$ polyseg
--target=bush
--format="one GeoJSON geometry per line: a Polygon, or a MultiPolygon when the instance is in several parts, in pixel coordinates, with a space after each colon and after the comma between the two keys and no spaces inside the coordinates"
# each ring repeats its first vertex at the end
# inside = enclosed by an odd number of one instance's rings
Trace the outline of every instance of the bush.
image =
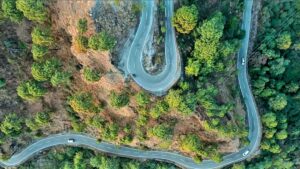
{"type": "Polygon", "coordinates": [[[93,98],[91,93],[76,93],[70,97],[68,102],[69,104],[75,112],[80,113],[95,113],[99,111],[100,109],[100,107],[95,106],[93,98]]]}
{"type": "Polygon", "coordinates": [[[30,20],[39,22],[41,23],[46,21],[48,16],[47,9],[46,9],[42,0],[17,0],[16,3],[16,5],[17,9],[23,12],[24,16],[30,20]]]}
{"type": "Polygon", "coordinates": [[[167,103],[164,101],[158,101],[153,108],[150,109],[150,113],[151,117],[156,119],[160,117],[161,115],[165,114],[169,111],[169,107],[167,103]]]}
{"type": "Polygon", "coordinates": [[[108,50],[112,50],[114,47],[116,43],[116,42],[115,38],[108,34],[109,33],[104,32],[100,32],[90,38],[88,42],[88,45],[91,49],[96,50],[104,51],[108,50]]]}
{"type": "Polygon", "coordinates": [[[173,18],[173,24],[177,31],[184,34],[188,34],[189,33],[196,27],[198,19],[198,11],[196,6],[194,5],[190,5],[192,6],[183,6],[177,10],[173,18]]]}
{"type": "Polygon", "coordinates": [[[32,38],[33,44],[37,45],[50,46],[53,44],[54,40],[54,38],[52,36],[51,30],[48,28],[35,27],[32,32],[31,34],[32,38]]]}
{"type": "Polygon", "coordinates": [[[33,44],[32,46],[31,53],[32,51],[33,58],[35,61],[39,61],[43,60],[44,57],[49,51],[47,47],[41,45],[33,44]]]}
{"type": "Polygon", "coordinates": [[[94,82],[99,81],[101,76],[100,77],[100,72],[99,72],[96,70],[89,68],[84,68],[83,73],[84,79],[89,82],[94,82]]]}
{"type": "Polygon", "coordinates": [[[55,73],[51,78],[50,83],[51,81],[52,86],[56,87],[60,85],[66,85],[70,83],[70,80],[71,74],[67,72],[55,72],[55,73]]]}
{"type": "Polygon", "coordinates": [[[76,37],[75,40],[75,45],[74,45],[77,51],[82,52],[86,52],[86,51],[88,48],[89,39],[87,37],[80,35],[76,37]]]}
{"type": "Polygon", "coordinates": [[[42,96],[48,91],[42,87],[38,82],[34,81],[24,81],[26,82],[22,82],[17,88],[17,92],[19,96],[23,99],[28,100],[33,100],[37,99],[42,96]]]}
{"type": "Polygon", "coordinates": [[[15,22],[18,22],[22,21],[23,17],[23,16],[22,12],[17,9],[16,4],[16,0],[2,0],[2,8],[4,16],[9,18],[11,20],[15,22]]]}
{"type": "Polygon", "coordinates": [[[83,18],[84,19],[80,19],[77,24],[77,28],[80,34],[81,34],[85,33],[88,29],[87,24],[87,19],[83,18]]]}
{"type": "Polygon", "coordinates": [[[154,126],[154,127],[150,129],[149,134],[157,137],[161,139],[170,139],[172,135],[172,127],[171,129],[168,125],[162,124],[160,125],[154,126]]]}
{"type": "Polygon", "coordinates": [[[48,112],[39,112],[35,115],[34,119],[26,119],[25,124],[26,122],[26,126],[30,128],[33,131],[37,130],[41,127],[49,123],[50,121],[50,113],[48,112]]]}
{"type": "Polygon", "coordinates": [[[125,93],[118,94],[114,92],[113,91],[110,95],[110,103],[113,107],[120,108],[125,106],[129,104],[129,96],[125,93]]]}
{"type": "Polygon", "coordinates": [[[0,128],[2,132],[6,135],[11,136],[16,136],[20,134],[22,129],[22,124],[23,122],[21,118],[19,117],[14,113],[9,113],[11,114],[6,115],[4,119],[4,121],[2,121],[0,128]]]}
{"type": "Polygon", "coordinates": [[[147,93],[143,92],[139,92],[135,97],[136,97],[137,104],[140,106],[144,106],[143,107],[150,103],[150,97],[147,93]]]}
{"type": "Polygon", "coordinates": [[[49,80],[54,76],[56,72],[60,72],[61,70],[61,64],[59,60],[54,58],[50,59],[45,61],[46,62],[38,63],[33,63],[31,69],[32,76],[33,76],[35,80],[40,81],[45,81],[49,80]]]}

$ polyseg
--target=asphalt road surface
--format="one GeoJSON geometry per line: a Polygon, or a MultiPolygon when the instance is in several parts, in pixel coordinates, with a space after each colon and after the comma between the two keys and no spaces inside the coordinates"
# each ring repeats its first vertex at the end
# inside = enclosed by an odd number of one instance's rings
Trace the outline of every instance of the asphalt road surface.
{"type": "Polygon", "coordinates": [[[165,0],[165,4],[166,8],[165,13],[165,23],[166,27],[165,42],[165,65],[161,73],[156,75],[152,75],[146,72],[143,66],[143,51],[145,47],[147,42],[150,38],[153,27],[156,2],[153,0],[144,0],[143,3],[144,4],[139,26],[132,43],[128,50],[124,53],[125,57],[125,61],[124,71],[133,78],[136,83],[146,90],[154,94],[158,95],[162,95],[166,93],[179,79],[181,75],[182,69],[181,59],[178,51],[176,43],[175,30],[172,25],[173,7],[174,9],[173,0],[165,0]]]}
{"type": "MultiPolygon", "coordinates": [[[[243,57],[247,63],[247,52],[250,33],[251,15],[253,0],[245,0],[245,9],[243,19],[243,28],[246,32],[246,35],[239,53],[237,66],[238,72],[238,78],[240,89],[246,105],[249,125],[249,136],[250,144],[246,147],[242,148],[239,152],[224,156],[222,163],[216,163],[210,160],[206,160],[199,164],[195,163],[192,159],[173,152],[157,151],[145,151],[137,149],[120,146],[116,146],[105,142],[97,142],[97,140],[88,136],[81,134],[75,134],[69,133],[54,135],[48,137],[37,141],[26,148],[19,153],[13,155],[9,160],[0,162],[1,167],[10,167],[19,165],[29,159],[29,158],[45,149],[59,145],[84,146],[96,150],[107,153],[129,158],[152,159],[160,160],[170,162],[182,167],[189,169],[217,169],[246,159],[247,158],[252,156],[259,148],[262,133],[260,119],[252,93],[249,86],[247,70],[247,64],[243,65],[242,62],[243,57]],[[75,139],[75,143],[68,143],[69,138],[75,139]],[[245,152],[249,152],[246,155],[245,152]]],[[[136,35],[139,42],[135,42],[136,47],[131,47],[131,53],[139,59],[136,60],[141,60],[141,46],[145,45],[144,40],[151,29],[146,24],[152,24],[154,2],[149,0],[145,0],[146,5],[143,11],[140,27],[136,35]]],[[[135,59],[129,59],[128,63],[133,67],[139,67],[138,69],[130,68],[131,71],[141,70],[143,73],[133,72],[137,74],[136,82],[142,86],[145,84],[144,88],[150,91],[155,88],[152,92],[160,92],[172,86],[171,80],[175,79],[166,75],[168,80],[160,83],[157,83],[161,75],[153,80],[151,76],[143,77],[144,73],[139,64],[135,59]],[[159,86],[166,84],[165,87],[159,86]]],[[[172,35],[166,37],[166,41],[168,41],[171,47],[166,49],[166,53],[174,54],[176,46],[175,37],[172,35]]],[[[173,10],[173,0],[166,0],[166,11],[167,17],[171,18],[173,10]]],[[[170,65],[168,69],[171,71],[171,76],[175,76],[177,74],[176,70],[170,65]]],[[[167,26],[169,34],[174,34],[173,29],[170,24],[167,26]]],[[[169,60],[171,65],[176,63],[171,60],[176,60],[174,57],[169,60]]]]}

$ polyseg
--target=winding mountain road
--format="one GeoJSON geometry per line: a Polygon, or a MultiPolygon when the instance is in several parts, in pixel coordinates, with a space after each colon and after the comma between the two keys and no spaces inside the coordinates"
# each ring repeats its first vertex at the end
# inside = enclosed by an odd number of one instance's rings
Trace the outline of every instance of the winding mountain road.
{"type": "MultiPolygon", "coordinates": [[[[181,167],[189,169],[217,169],[244,160],[254,154],[259,148],[262,133],[260,119],[252,93],[249,84],[247,70],[247,65],[242,65],[241,62],[243,57],[247,62],[247,55],[250,32],[251,16],[253,0],[245,0],[245,7],[243,19],[243,28],[246,32],[246,35],[239,53],[237,66],[238,72],[238,78],[240,89],[246,105],[249,125],[249,136],[250,144],[239,151],[239,152],[226,155],[221,163],[216,163],[210,160],[206,160],[199,164],[195,163],[192,159],[173,152],[157,151],[147,151],[120,146],[116,146],[105,142],[97,142],[97,140],[86,135],[69,133],[53,135],[37,141],[26,148],[19,153],[14,155],[6,161],[1,161],[0,164],[3,167],[10,167],[19,165],[27,160],[34,155],[45,149],[59,145],[84,146],[107,153],[130,158],[153,159],[161,160],[173,163],[181,167]],[[68,143],[68,138],[74,138],[76,143],[68,143]],[[246,151],[250,151],[247,155],[243,156],[246,151]]],[[[167,67],[165,72],[157,77],[153,77],[148,75],[144,75],[145,71],[141,67],[141,52],[150,29],[148,24],[152,24],[154,1],[150,0],[144,0],[145,4],[141,18],[140,24],[134,40],[129,51],[130,55],[127,67],[129,72],[137,74],[137,76],[134,80],[145,89],[155,93],[160,93],[170,88],[180,74],[181,70],[174,67],[182,67],[176,64],[182,62],[178,58],[176,46],[175,34],[170,21],[167,25],[166,42],[166,53],[167,67]],[[168,43],[171,47],[167,47],[168,43]],[[137,70],[142,72],[137,72],[137,70]]],[[[172,16],[173,12],[173,0],[166,0],[166,9],[167,23],[172,16]]]]}
{"type": "Polygon", "coordinates": [[[153,28],[155,8],[156,6],[156,0],[143,0],[144,4],[142,14],[140,21],[139,26],[132,43],[128,50],[123,54],[125,64],[123,68],[124,72],[130,75],[134,75],[132,77],[136,83],[146,90],[156,95],[162,95],[166,93],[179,79],[181,75],[182,69],[181,58],[178,51],[176,43],[175,30],[172,24],[172,19],[174,8],[173,0],[165,0],[165,7],[166,5],[165,16],[166,31],[165,38],[165,65],[163,69],[160,73],[156,75],[152,75],[147,73],[143,65],[143,51],[145,48],[147,42],[150,38],[151,32],[153,28]]]}

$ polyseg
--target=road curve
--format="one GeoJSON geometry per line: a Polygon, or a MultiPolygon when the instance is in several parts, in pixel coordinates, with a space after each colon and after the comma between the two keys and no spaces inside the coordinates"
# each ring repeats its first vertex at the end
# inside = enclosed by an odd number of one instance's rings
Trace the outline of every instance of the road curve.
{"type": "MultiPolygon", "coordinates": [[[[26,148],[19,153],[14,155],[6,161],[1,161],[0,164],[3,167],[11,167],[19,165],[24,162],[37,153],[43,150],[54,146],[61,145],[84,146],[107,153],[130,158],[153,159],[166,161],[188,169],[216,169],[244,160],[254,154],[259,148],[262,133],[260,119],[256,106],[249,84],[247,70],[247,65],[242,65],[241,62],[242,58],[247,59],[248,46],[250,34],[251,16],[253,0],[245,0],[245,8],[243,18],[243,29],[247,32],[238,55],[237,70],[238,68],[238,78],[240,89],[246,105],[249,125],[249,136],[250,144],[246,147],[242,148],[239,152],[224,156],[222,163],[216,163],[210,160],[205,160],[199,164],[195,163],[192,159],[173,152],[155,151],[145,151],[137,149],[120,146],[115,146],[115,145],[103,142],[99,142],[95,139],[85,135],[68,133],[64,134],[53,135],[37,141],[26,148]],[[77,141],[74,143],[68,143],[68,138],[73,138],[77,141]],[[249,151],[248,156],[247,154],[244,158],[243,153],[249,151]]],[[[153,5],[151,1],[146,1],[149,6],[153,5]]],[[[147,14],[143,13],[147,17],[151,17],[147,14]]],[[[174,1],[169,0],[170,3],[174,1]]]]}
{"type": "Polygon", "coordinates": [[[139,26],[132,43],[128,50],[124,54],[125,61],[123,69],[129,75],[136,74],[132,77],[136,83],[146,90],[156,95],[162,95],[166,93],[179,79],[181,75],[182,69],[181,65],[182,65],[180,56],[177,47],[176,43],[175,30],[172,24],[172,19],[174,8],[173,0],[165,0],[165,23],[166,27],[165,40],[165,65],[163,69],[160,73],[156,75],[152,75],[146,72],[143,66],[143,51],[145,47],[147,42],[151,37],[152,36],[151,31],[153,31],[154,16],[156,4],[156,0],[143,0],[143,4],[144,4],[140,21],[139,26]]]}

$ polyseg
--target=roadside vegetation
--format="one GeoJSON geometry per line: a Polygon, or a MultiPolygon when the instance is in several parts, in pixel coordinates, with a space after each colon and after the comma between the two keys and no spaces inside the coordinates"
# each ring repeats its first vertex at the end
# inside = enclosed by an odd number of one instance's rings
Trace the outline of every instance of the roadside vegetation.
{"type": "Polygon", "coordinates": [[[38,168],[42,165],[44,169],[58,168],[67,169],[86,169],[84,168],[93,169],[177,169],[177,167],[173,165],[155,161],[142,161],[112,156],[106,156],[108,155],[98,153],[94,151],[82,148],[69,147],[65,148],[64,147],[60,147],[51,150],[46,153],[48,154],[42,154],[38,157],[32,160],[27,162],[19,167],[17,169],[33,169],[38,168]]]}
{"type": "MultiPolygon", "coordinates": [[[[236,103],[234,100],[239,97],[237,83],[231,83],[236,81],[235,71],[235,56],[240,46],[240,41],[243,37],[243,32],[240,28],[240,13],[242,9],[240,1],[233,1],[235,7],[228,7],[229,3],[224,1],[221,7],[216,4],[209,2],[205,2],[205,5],[199,1],[193,3],[186,1],[181,1],[181,6],[176,11],[173,20],[173,24],[178,32],[179,38],[177,39],[185,65],[185,80],[180,82],[178,86],[171,90],[166,97],[166,101],[171,109],[176,110],[187,116],[196,115],[201,119],[204,130],[215,133],[219,138],[239,138],[241,141],[241,146],[247,144],[247,137],[248,133],[245,124],[245,117],[235,110],[236,103]],[[231,100],[224,98],[224,91],[227,91],[230,95],[231,100]],[[235,89],[227,86],[236,86],[235,89]]],[[[183,150],[195,152],[194,159],[199,162],[203,159],[211,159],[217,162],[222,161],[222,157],[218,150],[218,144],[205,143],[195,134],[184,136],[183,150]],[[190,142],[195,145],[186,146],[190,142]]]]}
{"type": "MultiPolygon", "coordinates": [[[[7,70],[14,73],[0,75],[0,92],[7,92],[5,96],[16,95],[14,102],[8,102],[14,107],[21,107],[16,111],[10,111],[0,115],[0,142],[1,146],[0,153],[1,158],[6,159],[17,149],[27,143],[19,141],[28,137],[33,139],[64,131],[84,132],[92,135],[100,141],[107,141],[119,145],[132,146],[146,150],[155,149],[181,152],[185,155],[192,156],[197,163],[210,158],[216,162],[222,161],[222,156],[248,144],[245,114],[242,111],[239,92],[236,79],[236,54],[240,46],[240,40],[245,36],[241,28],[242,1],[236,0],[217,2],[197,0],[192,1],[184,0],[179,1],[172,23],[177,31],[179,49],[184,62],[184,78],[163,97],[156,97],[136,87],[130,82],[118,79],[122,75],[109,64],[118,62],[116,54],[124,44],[121,37],[127,25],[133,25],[143,6],[136,1],[127,2],[134,14],[125,10],[117,14],[113,13],[114,18],[107,19],[111,14],[99,16],[105,18],[93,24],[98,25],[95,31],[90,28],[92,23],[88,15],[79,18],[71,25],[75,33],[69,38],[65,30],[55,29],[56,22],[51,23],[51,15],[50,11],[54,11],[46,0],[1,0],[1,31],[7,23],[12,29],[27,23],[30,41],[22,42],[16,37],[4,40],[0,50],[4,49],[5,55],[3,65],[10,65],[11,69],[1,69],[1,73],[7,70]],[[239,140],[239,145],[225,149],[234,140],[239,140]],[[61,126],[58,130],[48,131],[49,127],[61,126]],[[15,140],[18,144],[14,148],[9,149],[15,140]],[[120,14],[129,15],[129,20],[120,14]]],[[[289,162],[284,155],[287,145],[295,144],[298,135],[297,114],[298,107],[297,102],[299,89],[297,76],[299,64],[296,60],[299,49],[297,24],[291,23],[289,29],[285,28],[278,36],[274,35],[290,12],[297,7],[288,1],[270,13],[265,9],[267,25],[275,29],[262,29],[268,36],[260,35],[270,40],[274,44],[264,43],[268,40],[259,41],[258,51],[263,62],[253,64],[251,74],[255,95],[261,102],[260,106],[263,111],[262,119],[265,129],[262,147],[264,152],[256,164],[246,165],[254,168],[265,160],[273,158],[276,152],[279,158],[289,162]],[[273,14],[281,10],[285,11],[283,15],[275,14],[278,20],[270,22],[273,14]]],[[[50,151],[49,156],[43,156],[49,163],[49,168],[118,168],[131,169],[138,168],[153,169],[176,168],[173,166],[150,161],[143,162],[107,156],[78,148],[50,151]]],[[[158,25],[159,44],[164,44],[162,36],[166,31],[163,15],[160,15],[158,25]]],[[[40,162],[36,160],[25,164],[20,168],[34,168],[40,162]]],[[[164,14],[164,3],[160,0],[159,14],[164,14]]],[[[118,8],[122,8],[123,1],[117,0],[113,2],[118,8]]],[[[290,157],[296,154],[296,148],[291,151],[290,157]]]]}
{"type": "Polygon", "coordinates": [[[300,10],[300,1],[296,0],[294,1],[262,1],[262,7],[260,13],[258,32],[257,39],[255,43],[254,48],[250,57],[250,70],[252,89],[258,105],[263,127],[263,135],[262,142],[260,147],[262,151],[260,155],[248,162],[236,165],[232,168],[244,168],[255,169],[260,168],[269,169],[273,168],[282,169],[288,169],[299,168],[299,141],[300,135],[299,120],[300,116],[299,107],[299,92],[300,69],[299,54],[300,20],[299,16],[300,10]]]}

